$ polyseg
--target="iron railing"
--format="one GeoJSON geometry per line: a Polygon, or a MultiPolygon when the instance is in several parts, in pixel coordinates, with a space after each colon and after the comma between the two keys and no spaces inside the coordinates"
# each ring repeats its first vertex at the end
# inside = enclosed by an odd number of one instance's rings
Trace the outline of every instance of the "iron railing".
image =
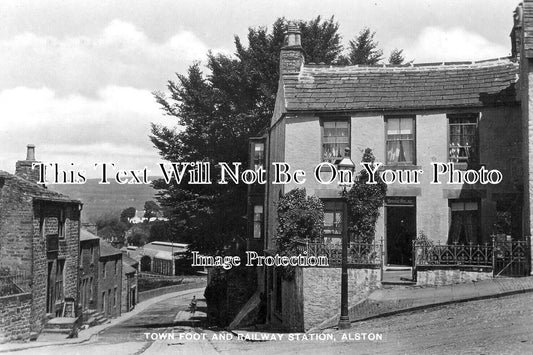
{"type": "Polygon", "coordinates": [[[414,240],[413,245],[414,266],[451,266],[455,265],[466,266],[493,267],[493,245],[488,243],[480,245],[470,244],[465,245],[461,244],[443,245],[439,244],[433,245],[426,243],[418,243],[414,240]]]}
{"type": "MultiPolygon", "coordinates": [[[[360,265],[381,265],[382,259],[382,241],[372,243],[368,243],[350,242],[348,249],[348,267],[356,267],[360,265]]],[[[326,256],[330,266],[339,266],[342,262],[342,245],[336,243],[310,242],[301,241],[298,246],[298,252],[303,254],[305,251],[308,256],[326,256]]]]}

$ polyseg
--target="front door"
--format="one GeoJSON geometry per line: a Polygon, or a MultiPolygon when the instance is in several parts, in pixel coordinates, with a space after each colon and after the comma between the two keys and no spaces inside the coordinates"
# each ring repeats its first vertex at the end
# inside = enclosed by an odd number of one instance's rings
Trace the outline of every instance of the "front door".
{"type": "Polygon", "coordinates": [[[46,306],[46,313],[51,313],[55,312],[54,308],[55,302],[55,297],[54,286],[55,280],[53,270],[53,265],[54,265],[53,261],[48,261],[47,283],[47,289],[46,293],[47,297],[46,306]]]}
{"type": "Polygon", "coordinates": [[[407,197],[388,197],[386,203],[386,232],[387,236],[386,240],[387,260],[387,265],[399,265],[412,266],[412,242],[416,236],[416,217],[415,198],[407,197]]]}

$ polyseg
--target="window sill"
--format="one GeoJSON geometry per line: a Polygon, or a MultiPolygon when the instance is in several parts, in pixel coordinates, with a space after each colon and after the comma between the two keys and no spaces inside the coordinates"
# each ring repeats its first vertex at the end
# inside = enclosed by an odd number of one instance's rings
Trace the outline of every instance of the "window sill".
{"type": "Polygon", "coordinates": [[[387,164],[389,165],[384,165],[382,166],[378,169],[379,171],[384,170],[418,170],[422,169],[422,167],[418,165],[406,164],[405,165],[401,164],[387,164]]]}
{"type": "Polygon", "coordinates": [[[469,169],[478,170],[482,167],[486,166],[485,165],[480,163],[474,162],[467,163],[465,162],[449,162],[454,164],[454,169],[464,171],[469,169]]]}

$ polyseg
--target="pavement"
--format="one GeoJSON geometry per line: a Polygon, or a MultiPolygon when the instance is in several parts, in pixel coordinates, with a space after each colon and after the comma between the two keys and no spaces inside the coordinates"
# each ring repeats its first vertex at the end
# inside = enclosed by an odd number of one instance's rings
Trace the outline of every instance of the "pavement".
{"type": "MultiPolygon", "coordinates": [[[[495,278],[481,281],[443,286],[428,287],[410,286],[378,289],[373,292],[365,299],[350,307],[349,312],[350,321],[355,322],[421,309],[454,303],[500,297],[527,292],[533,292],[533,276],[516,278],[495,278]]],[[[321,332],[329,328],[335,328],[338,323],[338,314],[310,330],[309,333],[321,332]]]]}
{"type": "Polygon", "coordinates": [[[55,342],[50,342],[38,341],[23,343],[14,343],[0,344],[0,353],[6,353],[30,349],[35,349],[61,345],[69,345],[85,343],[98,336],[98,334],[111,327],[114,327],[135,317],[148,308],[158,303],[167,299],[179,296],[186,296],[201,292],[206,288],[204,287],[185,290],[166,294],[146,300],[136,305],[135,309],[130,312],[124,313],[119,317],[110,320],[109,322],[80,331],[77,338],[71,339],[66,339],[55,342]]]}

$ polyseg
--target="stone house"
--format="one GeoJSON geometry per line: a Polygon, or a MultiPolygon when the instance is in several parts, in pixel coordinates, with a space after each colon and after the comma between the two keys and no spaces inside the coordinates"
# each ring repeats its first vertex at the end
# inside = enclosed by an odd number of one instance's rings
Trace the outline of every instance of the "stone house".
{"type": "MultiPolygon", "coordinates": [[[[78,263],[81,202],[51,191],[44,186],[37,183],[39,171],[31,166],[35,162],[35,146],[28,145],[26,160],[17,161],[15,175],[0,170],[0,260],[1,268],[12,274],[25,274],[28,278],[16,280],[26,296],[20,296],[16,310],[22,317],[2,319],[2,331],[17,329],[19,334],[2,338],[8,341],[15,338],[28,340],[30,333],[39,334],[49,319],[65,315],[65,303],[77,304],[78,292],[78,263]],[[8,324],[12,321],[21,321],[25,324],[8,324]]],[[[5,299],[0,302],[1,313],[13,311],[11,300],[5,299]]],[[[68,311],[68,316],[77,316],[76,308],[68,311]]]]}
{"type": "Polygon", "coordinates": [[[122,274],[122,289],[121,294],[122,312],[128,312],[134,309],[138,299],[138,277],[139,263],[135,260],[128,256],[123,253],[122,256],[123,271],[122,274]]]}
{"type": "Polygon", "coordinates": [[[97,309],[98,283],[98,270],[100,254],[100,238],[84,229],[80,229],[80,242],[79,265],[80,274],[79,277],[79,302],[81,307],[81,311],[84,312],[97,309]]]}
{"type": "Polygon", "coordinates": [[[107,318],[114,318],[120,316],[122,311],[122,272],[123,264],[121,251],[113,247],[107,242],[100,239],[100,252],[98,264],[98,282],[97,309],[107,318]]]}
{"type": "MultiPolygon", "coordinates": [[[[323,201],[325,218],[325,243],[340,244],[343,215],[339,186],[336,181],[330,184],[320,183],[331,178],[333,169],[324,168],[315,177],[315,168],[324,161],[336,166],[349,147],[357,171],[364,168],[359,164],[366,148],[370,148],[381,166],[379,172],[388,171],[388,177],[396,176],[396,182],[389,181],[385,203],[376,226],[376,240],[383,240],[382,265],[412,265],[412,242],[421,232],[435,243],[481,244],[490,242],[490,236],[502,229],[516,241],[531,233],[531,191],[533,187],[533,170],[530,160],[530,135],[533,125],[529,112],[533,110],[529,96],[533,51],[533,1],[526,1],[516,9],[511,36],[511,57],[477,61],[399,65],[347,66],[306,63],[298,26],[289,23],[285,43],[280,54],[280,76],[274,112],[269,129],[264,136],[251,139],[250,166],[264,165],[267,170],[267,182],[263,188],[249,190],[249,245],[262,241],[265,253],[275,252],[276,205],[281,195],[295,188],[305,188],[308,195],[315,195],[323,201]],[[293,173],[297,168],[306,172],[305,183],[274,184],[273,162],[288,162],[293,173]],[[470,182],[449,183],[450,174],[439,175],[439,183],[435,183],[432,163],[454,163],[455,177],[470,171],[470,182]],[[501,171],[502,180],[496,184],[482,184],[471,179],[480,169],[501,171]],[[398,173],[408,174],[421,169],[418,183],[399,182],[398,173]]],[[[323,320],[339,311],[340,267],[326,269],[298,268],[294,282],[287,282],[272,268],[266,268],[265,277],[259,279],[258,291],[266,295],[267,322],[293,330],[306,330],[323,320]]],[[[350,298],[361,292],[380,285],[381,275],[373,269],[350,269],[350,298]]]]}

